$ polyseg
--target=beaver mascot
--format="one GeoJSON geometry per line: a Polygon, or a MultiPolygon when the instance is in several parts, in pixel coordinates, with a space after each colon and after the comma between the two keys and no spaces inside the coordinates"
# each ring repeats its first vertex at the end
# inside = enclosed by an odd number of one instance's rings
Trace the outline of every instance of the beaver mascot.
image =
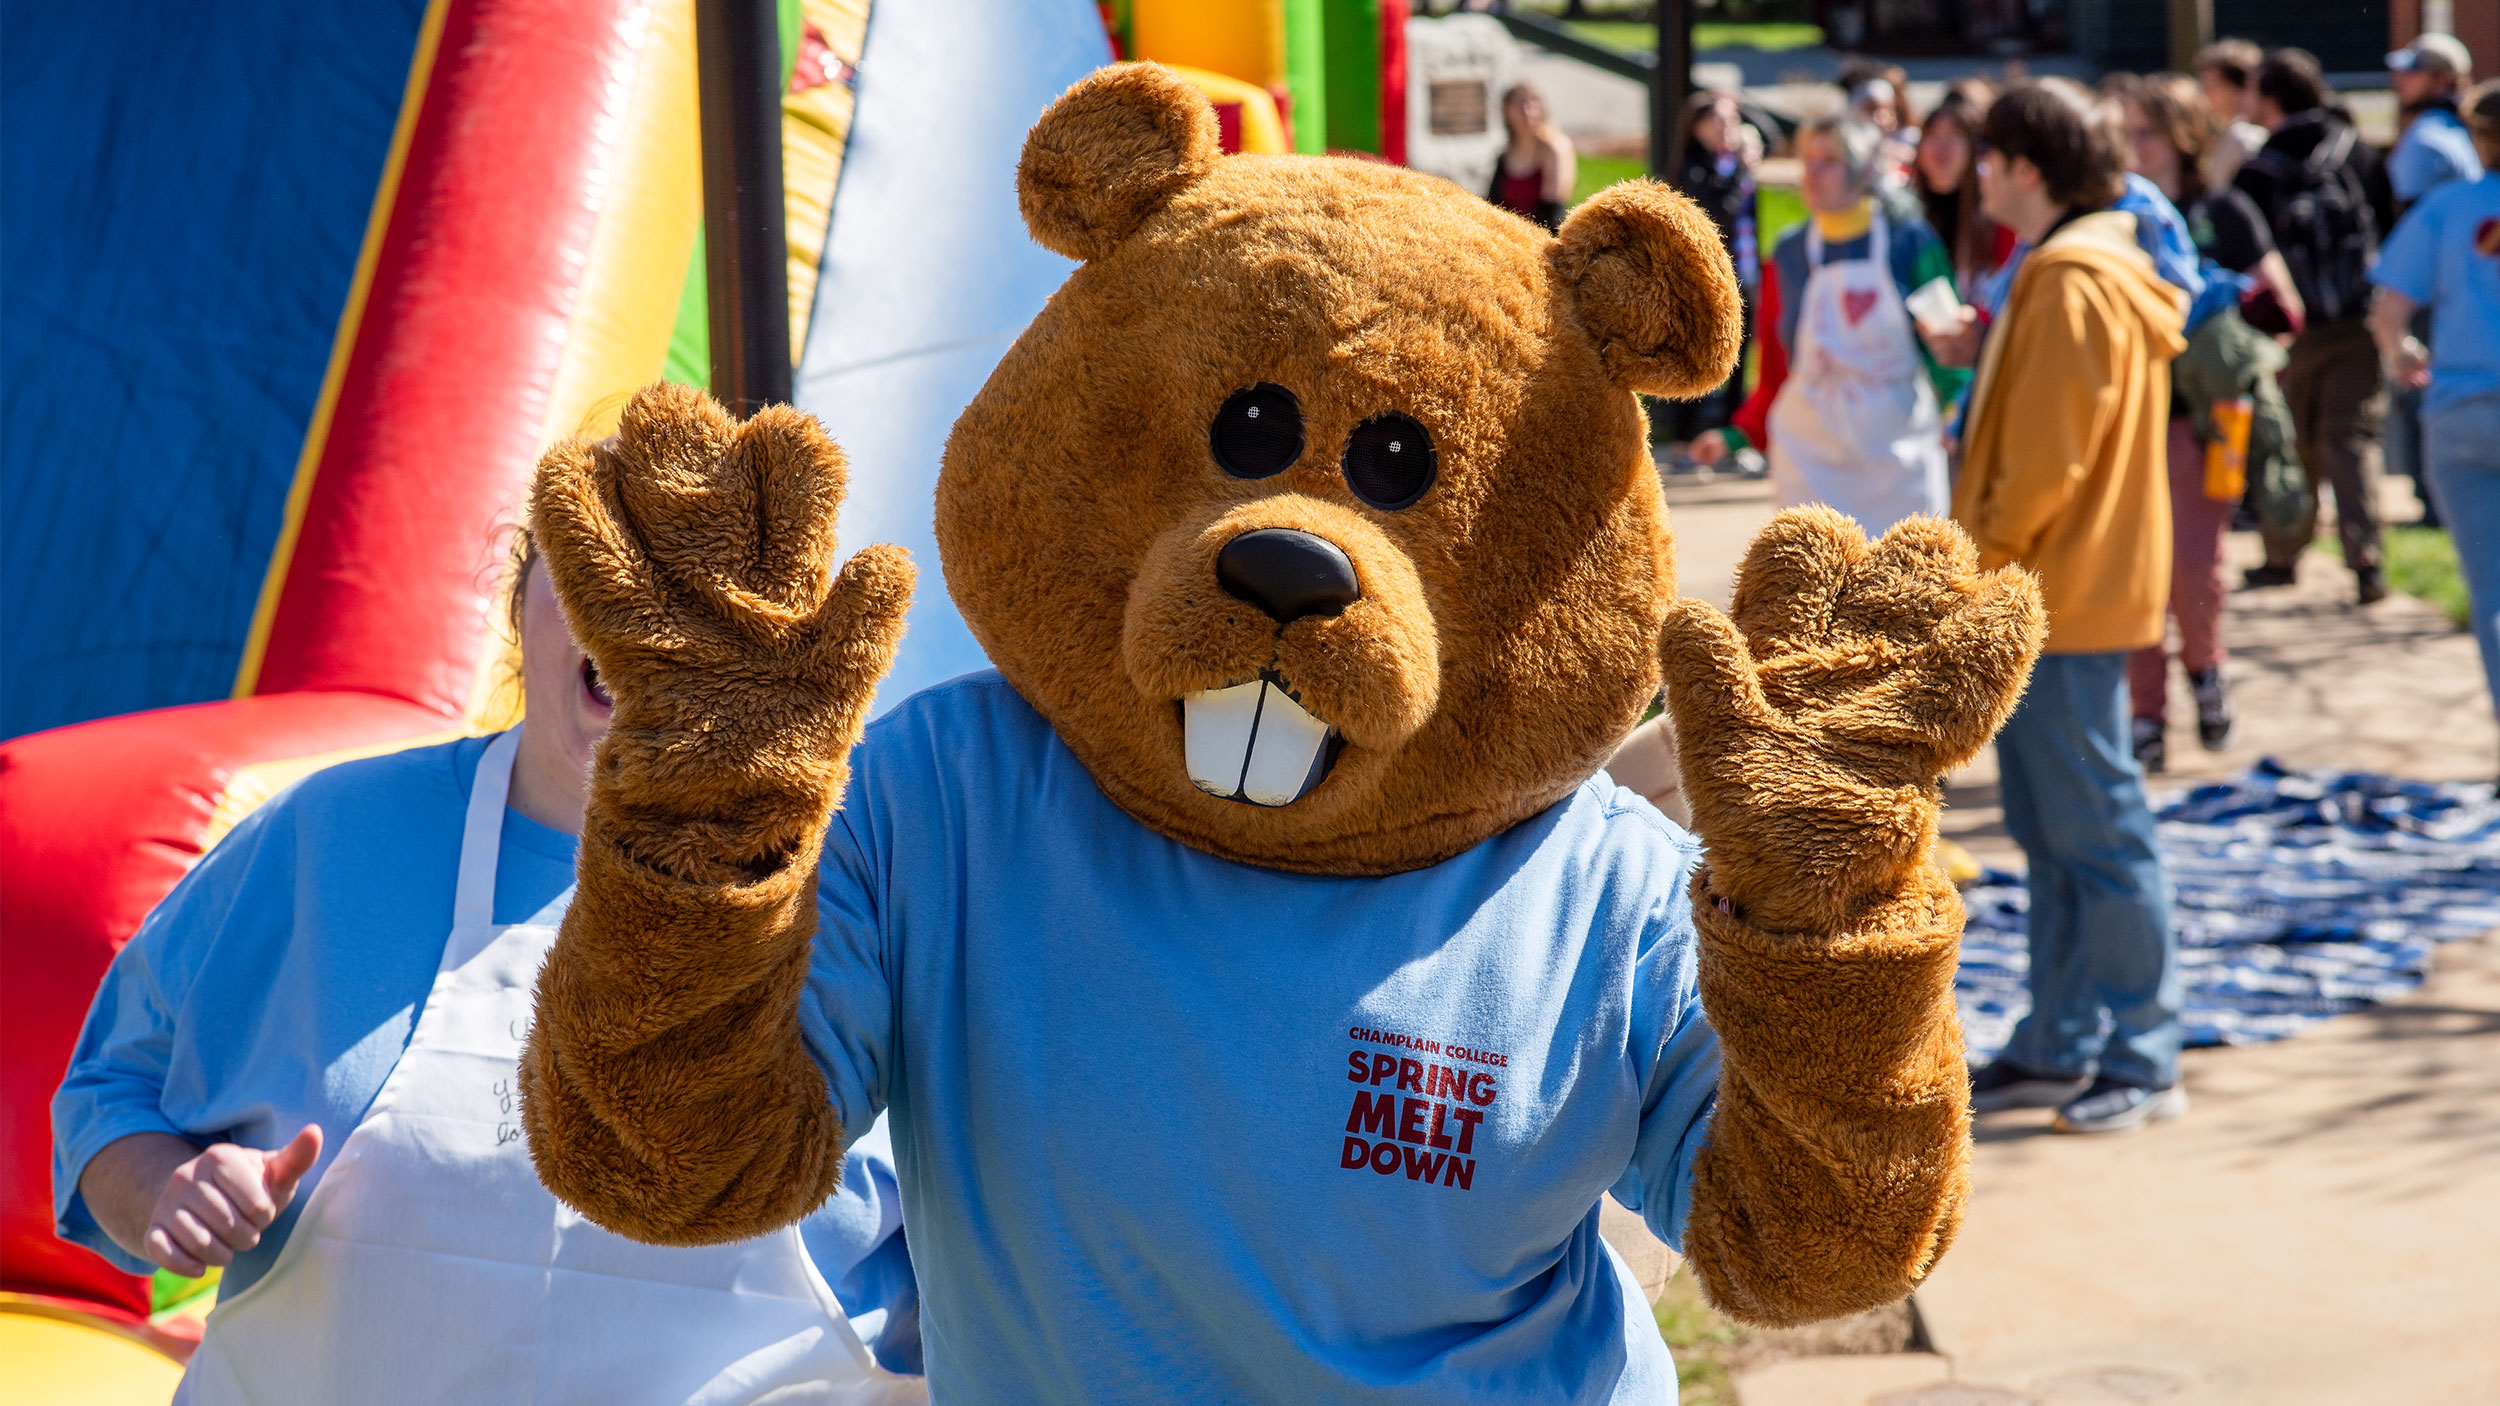
{"type": "Polygon", "coordinates": [[[1687,396],[1722,383],[1738,348],[1739,291],[1708,219],[1656,184],[1615,186],[1550,235],[1435,178],[1359,160],[1220,154],[1209,104],[1163,69],[1130,64],[1076,85],[1033,128],[1017,178],[1032,236],[1080,263],[953,428],[935,504],[945,586],[997,668],[920,692],[862,731],[914,584],[902,552],[871,545],[835,570],[844,458],[809,416],[776,407],[742,423],[683,387],[642,392],[613,441],[559,445],[542,462],[531,509],[566,609],[616,707],[594,769],[576,898],[543,974],[523,1070],[528,1138],[545,1183],[606,1227],[661,1244],[729,1241],[797,1220],[834,1189],[846,1138],[889,1109],[938,1402],[1665,1402],[1675,1373],[1635,1284],[1597,1229],[1608,1191],[1689,1256],[1714,1304],[1748,1322],[1789,1323],[1898,1300],[1951,1240],[1967,1189],[1966,1075],[1951,992],[1962,909],[1931,863],[1940,777],[1987,741],[2021,690],[2044,628],[2036,587],[2018,572],[1984,574],[1956,528],[1915,518],[1873,544],[1828,509],[1785,513],[1751,547],[1729,617],[1675,595],[1670,534],[1636,393],[1687,396]],[[1665,683],[1698,842],[1598,771],[1665,683]]]}

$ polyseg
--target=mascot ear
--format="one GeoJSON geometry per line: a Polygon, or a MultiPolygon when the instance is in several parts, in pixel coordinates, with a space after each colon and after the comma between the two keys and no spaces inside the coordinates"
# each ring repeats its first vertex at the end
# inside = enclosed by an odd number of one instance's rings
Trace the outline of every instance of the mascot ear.
{"type": "Polygon", "coordinates": [[[1627,389],[1676,399],[1698,395],[1721,385],[1734,366],[1741,342],[1742,300],[1732,265],[1712,222],[1695,204],[1661,184],[1645,180],[1616,184],[1581,205],[1564,224],[1552,252],[1553,264],[1610,376],[1627,389]]]}
{"type": "Polygon", "coordinates": [[[1020,211],[1034,239],[1045,247],[1081,262],[1109,253],[1178,191],[1204,174],[1220,154],[1215,113],[1203,95],[1159,65],[1132,62],[1100,70],[1076,84],[1045,112],[1028,136],[1018,169],[1020,211]]]}

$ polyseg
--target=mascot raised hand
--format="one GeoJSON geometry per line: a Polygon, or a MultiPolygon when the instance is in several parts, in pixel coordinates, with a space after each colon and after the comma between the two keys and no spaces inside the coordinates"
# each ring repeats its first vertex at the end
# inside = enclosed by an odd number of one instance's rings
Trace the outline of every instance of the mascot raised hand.
{"type": "Polygon", "coordinates": [[[1018,172],[1032,235],[1080,264],[954,427],[935,504],[944,585],[995,665],[864,718],[901,633],[913,569],[893,548],[835,549],[845,461],[814,420],[784,408],[738,423],[697,391],[645,391],[611,442],[561,445],[543,462],[532,511],[569,616],[617,703],[595,767],[576,898],[543,976],[523,1074],[531,1149],[548,1186],[606,1226],[659,1243],[727,1241],[800,1218],[834,1187],[846,1138],[889,1109],[938,1402],[1665,1401],[1675,1374],[1635,1283],[1597,1231],[1608,1191],[1689,1255],[1714,1303],[1749,1322],[1788,1323],[1892,1302],[1921,1281],[1953,1236],[1967,1184],[1966,1078],[1951,993],[1962,910],[1931,862],[1940,775],[1981,747],[2014,704],[2043,633],[2037,590],[2018,572],[1983,574],[1956,528],[1916,518],[1873,544],[1827,509],[1784,513],[1751,548],[1730,617],[1675,596],[1670,535],[1636,393],[1688,396],[1721,383],[1738,348],[1739,290],[1707,219],[1658,185],[1615,186],[1549,235],[1435,178],[1351,159],[1220,155],[1209,105],[1164,70],[1133,64],[1089,77],[1042,116],[1018,172]],[[1664,682],[1698,841],[1598,770],[1664,682]]]}

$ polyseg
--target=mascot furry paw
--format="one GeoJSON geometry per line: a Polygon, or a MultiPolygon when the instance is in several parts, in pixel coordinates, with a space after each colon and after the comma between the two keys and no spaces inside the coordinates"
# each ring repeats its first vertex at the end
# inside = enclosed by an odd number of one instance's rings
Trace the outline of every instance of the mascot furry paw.
{"type": "Polygon", "coordinates": [[[1082,263],[959,420],[936,508],[946,586],[997,668],[915,695],[862,735],[865,705],[896,644],[910,568],[873,547],[834,571],[842,458],[802,415],[776,409],[740,426],[691,391],[646,391],[614,442],[551,452],[533,506],[560,594],[618,703],[594,773],[578,896],[544,974],[523,1076],[532,1149],[547,1183],[604,1224],[658,1242],[726,1240],[794,1220],[833,1187],[844,1137],[890,1109],[939,1401],[1657,1401],[1674,1372],[1630,1277],[1598,1238],[1596,1203],[1609,1191],[1691,1255],[1716,1303],[1754,1321],[1791,1322],[1897,1299],[1950,1240],[1966,1187],[1967,1109],[1950,989],[1961,910],[1930,868],[1939,775],[1981,746],[2013,705],[2043,632],[2036,590],[2018,573],[1983,574],[1953,527],[1921,519],[1871,545],[1834,513],[1785,514],[1751,551],[1731,619],[1674,596],[1670,540],[1635,392],[1687,395],[1721,382],[1737,349],[1738,290],[1706,219],[1659,186],[1623,185],[1587,203],[1554,238],[1439,181],[1374,163],[1218,154],[1208,105],[1160,69],[1126,65],[1080,83],[1033,130],[1018,185],[1034,237],[1082,263]],[[1597,771],[1665,679],[1704,849],[1597,771]]]}

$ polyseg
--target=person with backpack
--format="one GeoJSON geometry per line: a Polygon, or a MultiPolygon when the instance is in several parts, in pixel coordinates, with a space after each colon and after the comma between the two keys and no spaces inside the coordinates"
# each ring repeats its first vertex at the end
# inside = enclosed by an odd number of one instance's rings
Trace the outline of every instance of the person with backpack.
{"type": "MultiPolygon", "coordinates": [[[[2263,148],[2240,168],[2234,183],[2265,215],[2306,309],[2306,324],[2293,342],[2282,381],[2296,430],[2299,456],[2313,488],[2322,480],[2333,490],[2343,558],[2354,573],[2358,603],[2369,605],[2385,597],[2380,525],[2373,495],[2382,464],[2380,438],[2388,403],[2387,384],[2366,318],[2369,302],[2368,272],[2382,232],[2393,226],[2393,197],[2382,159],[2343,112],[2329,106],[2330,96],[2316,58],[2299,49],[2269,53],[2254,76],[2253,116],[2272,133],[2263,148]]],[[[2266,561],[2244,574],[2249,587],[2288,585],[2315,529],[2314,512],[2290,529],[2265,531],[2266,561]]]]}

